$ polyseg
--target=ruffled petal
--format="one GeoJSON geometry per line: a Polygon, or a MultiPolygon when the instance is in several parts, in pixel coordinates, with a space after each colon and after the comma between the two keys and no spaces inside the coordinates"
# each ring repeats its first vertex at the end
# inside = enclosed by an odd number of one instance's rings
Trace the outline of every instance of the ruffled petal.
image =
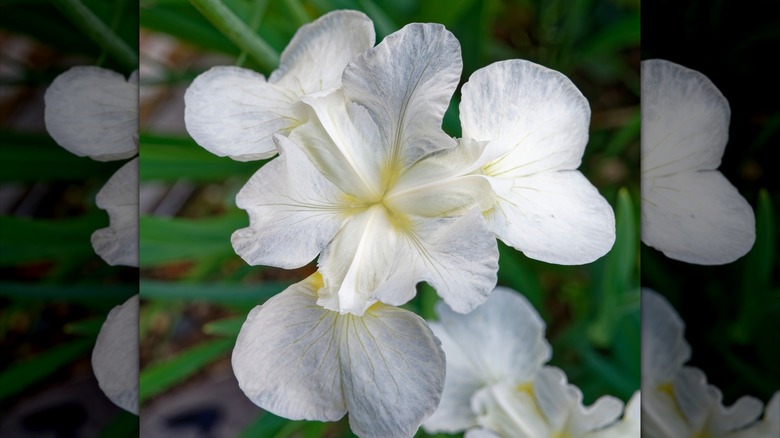
{"type": "Polygon", "coordinates": [[[395,262],[398,236],[383,206],[373,206],[367,210],[352,216],[323,252],[319,260],[318,264],[324,280],[324,288],[319,292],[320,296],[318,303],[326,308],[343,313],[352,313],[360,316],[376,301],[373,296],[377,288],[385,282],[385,287],[397,287],[392,283],[387,283],[395,262]]]}
{"type": "Polygon", "coordinates": [[[748,203],[719,171],[703,171],[699,172],[688,172],[642,181],[642,214],[641,227],[642,241],[673,259],[704,265],[718,265],[732,262],[744,255],[751,249],[755,241],[755,219],[752,209],[748,203]]]}
{"type": "Polygon", "coordinates": [[[780,436],[780,391],[776,391],[767,405],[762,420],[744,429],[725,435],[728,438],[770,438],[780,436]]]}
{"type": "Polygon", "coordinates": [[[340,87],[342,74],[348,62],[356,55],[373,47],[375,42],[375,34],[372,21],[364,14],[358,11],[341,10],[328,13],[310,23],[300,27],[281,55],[279,68],[270,75],[269,82],[274,83],[301,96],[324,90],[340,87]]]}
{"type": "Polygon", "coordinates": [[[510,178],[526,176],[549,170],[572,170],[578,167],[587,142],[590,117],[590,106],[582,94],[567,77],[558,72],[525,60],[510,60],[495,63],[476,71],[463,87],[460,114],[464,138],[491,142],[490,147],[502,151],[502,157],[485,166],[486,174],[497,177],[510,178]]]}
{"type": "Polygon", "coordinates": [[[72,68],[58,76],[47,89],[44,96],[45,106],[45,123],[47,131],[57,143],[75,155],[86,156],[99,161],[108,161],[129,158],[138,152],[138,77],[135,73],[128,80],[122,75],[113,71],[97,67],[87,66],[80,66],[72,68]]]}
{"type": "MultiPolygon", "coordinates": [[[[405,273],[413,273],[414,282],[426,281],[434,287],[439,295],[451,308],[460,313],[466,313],[483,303],[497,283],[498,257],[498,248],[494,237],[487,227],[479,210],[473,210],[466,215],[454,218],[410,218],[399,234],[396,262],[392,272],[405,273]]],[[[413,295],[404,294],[409,288],[394,288],[389,285],[384,285],[374,294],[380,301],[398,306],[409,300],[413,295]]]]}
{"type": "Polygon", "coordinates": [[[425,428],[430,431],[456,432],[474,426],[476,418],[471,409],[471,400],[475,393],[482,388],[502,382],[509,382],[513,385],[527,384],[533,381],[535,375],[551,357],[551,348],[545,337],[545,324],[538,314],[523,296],[507,288],[499,287],[492,291],[487,301],[467,314],[456,313],[443,303],[439,303],[436,308],[440,323],[430,324],[447,355],[447,378],[439,409],[425,422],[425,428]]]}
{"type": "Polygon", "coordinates": [[[529,393],[507,384],[497,384],[483,389],[474,396],[472,408],[478,415],[478,422],[480,426],[490,431],[495,432],[497,436],[506,437],[528,438],[547,437],[551,436],[551,431],[533,399],[529,393]]]}
{"type": "Polygon", "coordinates": [[[348,99],[365,107],[380,128],[382,144],[389,148],[392,166],[400,169],[414,162],[421,157],[436,150],[454,147],[455,141],[442,132],[441,123],[451,97],[459,82],[462,65],[460,46],[456,38],[440,24],[423,23],[413,23],[388,36],[377,46],[356,56],[345,68],[343,78],[344,91],[348,99]]]}
{"type": "Polygon", "coordinates": [[[661,391],[644,387],[642,389],[641,414],[641,436],[644,438],[670,438],[690,436],[691,432],[673,397],[673,390],[667,390],[661,391]]]}
{"type": "Polygon", "coordinates": [[[679,371],[691,356],[691,349],[684,337],[685,324],[670,304],[658,293],[650,289],[642,289],[641,294],[641,313],[642,325],[641,329],[642,373],[642,386],[645,393],[657,390],[662,386],[670,385],[679,371]]]}
{"type": "Polygon", "coordinates": [[[641,61],[641,103],[642,121],[641,144],[642,154],[641,161],[643,184],[646,179],[687,171],[718,169],[727,141],[730,112],[728,102],[710,80],[703,74],[668,61],[656,59],[641,61]]]}
{"type": "Polygon", "coordinates": [[[360,436],[373,437],[411,436],[439,402],[444,380],[444,355],[437,340],[422,319],[408,311],[379,304],[372,307],[361,317],[340,314],[318,306],[316,292],[321,285],[321,278],[317,274],[289,288],[252,311],[239,334],[233,354],[233,368],[242,389],[253,402],[264,409],[287,418],[335,421],[349,411],[351,429],[360,436]]]}
{"type": "Polygon", "coordinates": [[[611,248],[615,240],[615,219],[611,206],[579,171],[544,172],[517,179],[489,178],[498,199],[494,209],[486,215],[489,225],[501,240],[535,259],[555,264],[572,265],[589,263],[606,254],[611,248]]]}
{"type": "Polygon", "coordinates": [[[230,66],[214,67],[198,76],[185,92],[185,123],[188,132],[199,145],[219,156],[226,156],[241,161],[250,161],[271,157],[277,152],[273,140],[274,133],[286,135],[300,123],[301,114],[296,113],[294,104],[301,96],[283,88],[267,83],[263,75],[247,69],[230,66]]]}
{"type": "Polygon", "coordinates": [[[122,304],[115,307],[110,311],[100,330],[93,350],[91,359],[93,371],[101,389],[114,404],[138,416],[139,410],[139,389],[138,334],[139,296],[135,295],[122,304]]]}
{"type": "Polygon", "coordinates": [[[96,196],[96,205],[100,208],[106,210],[109,215],[110,227],[97,230],[91,235],[91,243],[96,253],[107,263],[112,266],[121,265],[139,267],[139,217],[138,204],[139,158],[135,158],[122,166],[106,183],[96,196]]]}
{"type": "Polygon", "coordinates": [[[299,128],[291,137],[296,143],[300,145],[320,172],[347,193],[362,201],[377,201],[381,196],[387,168],[386,149],[382,147],[377,125],[364,108],[356,104],[347,102],[341,90],[327,94],[308,97],[303,100],[310,108],[310,115],[308,123],[299,128]]]}
{"type": "Polygon", "coordinates": [[[301,267],[314,259],[339,230],[344,219],[343,211],[347,208],[344,201],[345,195],[317,171],[302,151],[287,138],[276,136],[281,155],[264,166],[254,174],[237,195],[236,202],[238,207],[247,210],[250,217],[250,226],[234,232],[231,239],[235,251],[251,265],[266,265],[287,268],[301,267]]]}

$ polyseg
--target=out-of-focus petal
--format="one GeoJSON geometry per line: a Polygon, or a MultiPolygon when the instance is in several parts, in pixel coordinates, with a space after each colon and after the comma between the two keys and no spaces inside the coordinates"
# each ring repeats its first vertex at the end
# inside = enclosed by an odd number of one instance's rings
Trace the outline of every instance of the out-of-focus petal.
{"type": "Polygon", "coordinates": [[[642,362],[641,366],[642,378],[642,387],[646,394],[659,389],[661,385],[670,385],[679,371],[691,356],[691,349],[684,337],[685,324],[670,304],[658,293],[650,289],[642,289],[641,294],[641,314],[642,324],[641,340],[642,362]]]}
{"type": "Polygon", "coordinates": [[[139,296],[135,295],[122,304],[115,307],[110,311],[98,334],[91,358],[93,371],[101,389],[111,401],[121,408],[138,415],[139,411],[139,361],[138,336],[139,296]]]}
{"type": "Polygon", "coordinates": [[[661,251],[671,258],[691,263],[706,265],[718,265],[732,262],[744,255],[751,249],[755,241],[755,220],[752,208],[729,181],[718,171],[687,172],[642,181],[642,211],[641,232],[643,242],[661,251]]]}
{"type": "Polygon", "coordinates": [[[98,193],[96,197],[96,205],[100,208],[106,210],[109,215],[110,227],[96,230],[91,237],[91,242],[94,250],[108,265],[139,266],[139,217],[138,204],[139,158],[135,158],[125,164],[115,172],[98,193]]]}
{"type": "Polygon", "coordinates": [[[138,152],[138,76],[134,73],[128,80],[121,74],[102,68],[90,66],[79,66],[70,69],[57,77],[48,88],[44,96],[45,106],[45,123],[47,131],[57,143],[75,155],[88,157],[101,161],[108,161],[129,158],[138,152]]]}

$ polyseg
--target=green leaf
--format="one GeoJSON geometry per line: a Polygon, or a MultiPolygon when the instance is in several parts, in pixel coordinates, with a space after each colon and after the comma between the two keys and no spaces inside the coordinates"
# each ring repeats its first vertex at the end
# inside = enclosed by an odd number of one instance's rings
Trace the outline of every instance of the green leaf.
{"type": "Polygon", "coordinates": [[[167,262],[208,258],[235,254],[230,242],[230,237],[233,231],[246,226],[248,221],[245,215],[235,214],[212,218],[194,220],[190,219],[170,218],[151,216],[140,216],[140,267],[154,266],[167,262]]]}
{"type": "Polygon", "coordinates": [[[294,431],[289,431],[290,426],[299,428],[305,423],[301,421],[294,422],[267,412],[259,416],[256,420],[252,421],[242,432],[239,438],[254,438],[258,437],[279,438],[283,437],[282,433],[287,431],[287,436],[294,431]]]}
{"type": "Polygon", "coordinates": [[[76,218],[52,220],[21,218],[17,217],[0,217],[0,227],[3,231],[3,238],[0,242],[0,266],[10,266],[26,262],[56,260],[84,260],[97,257],[90,243],[90,237],[93,232],[108,225],[108,218],[105,213],[98,212],[76,218]]]}
{"type": "Polygon", "coordinates": [[[98,334],[106,318],[104,317],[96,317],[73,322],[66,324],[63,329],[65,333],[76,335],[91,337],[97,337],[98,334]]]}
{"type": "Polygon", "coordinates": [[[118,413],[100,433],[100,438],[134,438],[139,436],[139,417],[129,412],[120,409],[118,413]]]}
{"type": "Polygon", "coordinates": [[[212,362],[222,357],[230,350],[234,343],[233,339],[217,339],[208,341],[184,351],[169,360],[148,366],[141,371],[139,379],[139,399],[141,403],[165,391],[192,376],[212,362]]]}
{"type": "Polygon", "coordinates": [[[0,400],[3,400],[23,390],[29,386],[43,379],[63,367],[81,357],[93,347],[94,339],[79,339],[52,348],[28,360],[14,364],[4,370],[0,375],[0,400]]]}
{"type": "Polygon", "coordinates": [[[218,283],[208,284],[209,283],[193,284],[168,282],[152,281],[146,281],[140,282],[141,297],[148,300],[187,300],[196,299],[210,302],[234,305],[251,306],[261,304],[268,299],[284,290],[290,284],[277,282],[266,282],[258,284],[246,285],[218,283]]]}
{"type": "Polygon", "coordinates": [[[596,321],[591,326],[588,331],[589,337],[596,345],[603,346],[611,345],[615,332],[616,323],[621,316],[621,308],[627,294],[637,290],[636,275],[638,264],[638,244],[639,236],[633,202],[627,189],[621,188],[618,194],[616,218],[616,240],[612,250],[607,254],[598,294],[596,321]]]}
{"type": "Polygon", "coordinates": [[[529,260],[522,254],[510,247],[499,241],[499,270],[498,275],[499,279],[499,283],[515,290],[524,295],[539,312],[543,319],[546,319],[545,307],[543,301],[543,292],[536,273],[529,265],[529,260]]]}
{"type": "Polygon", "coordinates": [[[67,285],[57,284],[27,283],[1,282],[0,287],[0,296],[16,299],[43,300],[47,301],[54,300],[88,302],[102,301],[108,304],[120,304],[138,292],[138,287],[134,284],[112,284],[108,285],[86,284],[71,284],[67,285]]]}
{"type": "Polygon", "coordinates": [[[157,135],[142,133],[140,139],[140,160],[139,177],[141,181],[156,180],[163,180],[174,181],[184,178],[199,181],[216,181],[221,182],[231,178],[246,180],[266,162],[240,162],[222,157],[218,157],[207,151],[188,138],[157,135]]]}
{"type": "Polygon", "coordinates": [[[237,336],[246,318],[244,315],[239,317],[234,317],[226,318],[210,322],[203,326],[202,330],[205,334],[233,338],[237,336]]]}

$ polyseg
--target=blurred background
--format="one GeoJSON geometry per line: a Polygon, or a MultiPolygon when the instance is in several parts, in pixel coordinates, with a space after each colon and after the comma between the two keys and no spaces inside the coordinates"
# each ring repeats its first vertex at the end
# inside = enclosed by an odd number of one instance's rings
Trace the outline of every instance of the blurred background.
{"type": "Polygon", "coordinates": [[[778,246],[776,210],[780,202],[780,186],[774,157],[780,138],[780,90],[774,65],[765,54],[780,45],[780,3],[773,1],[755,1],[748,9],[738,2],[729,0],[713,2],[696,0],[677,1],[661,0],[642,5],[642,59],[665,59],[698,71],[707,76],[728,100],[731,110],[729,139],[720,169],[753,208],[756,219],[756,242],[750,253],[733,263],[723,266],[697,266],[669,259],[660,252],[643,244],[641,248],[641,284],[656,290],[667,298],[686,323],[686,337],[692,348],[691,365],[703,369],[710,383],[723,390],[724,404],[729,405],[744,395],[752,395],[766,403],[774,391],[780,390],[780,351],[777,347],[777,336],[780,331],[780,267],[776,253],[778,246]]]}
{"type": "MultiPolygon", "coordinates": [[[[183,126],[183,93],[195,77],[213,65],[239,65],[269,75],[272,70],[255,63],[188,2],[143,0],[140,4],[141,122],[141,310],[140,329],[141,361],[140,396],[142,404],[141,433],[145,436],[250,436],[277,437],[352,436],[345,419],[336,423],[288,421],[254,407],[238,388],[229,363],[234,340],[249,310],[315,270],[315,264],[293,271],[248,266],[234,252],[229,241],[232,232],[249,224],[247,214],[235,207],[235,194],[263,162],[244,163],[214,156],[194,143],[183,126]]],[[[476,70],[498,60],[517,58],[528,59],[567,74],[587,98],[592,106],[591,135],[580,169],[614,207],[617,219],[617,241],[611,253],[587,266],[556,266],[535,261],[501,245],[499,282],[527,296],[548,323],[548,336],[554,348],[551,364],[564,368],[571,382],[583,389],[586,404],[607,393],[626,400],[639,388],[639,120],[639,59],[640,13],[638,0],[533,1],[521,0],[374,1],[370,0],[226,0],[230,9],[280,54],[299,27],[334,9],[357,9],[373,18],[378,41],[410,22],[436,22],[444,24],[461,42],[464,66],[461,84],[476,70]]],[[[416,298],[405,306],[428,319],[434,319],[435,291],[423,284],[416,298]]],[[[460,136],[457,91],[445,119],[444,129],[453,136],[460,136]]]]}
{"type": "Polygon", "coordinates": [[[95,0],[53,2],[4,0],[0,4],[0,343],[0,437],[33,437],[138,436],[138,417],[119,409],[102,393],[92,371],[91,356],[96,337],[109,311],[137,292],[138,268],[108,266],[94,251],[89,238],[95,230],[109,226],[108,214],[94,205],[97,192],[123,162],[99,162],[76,156],[61,147],[47,133],[44,122],[44,91],[57,76],[75,65],[98,65],[127,75],[138,66],[136,61],[116,57],[91,35],[83,17],[91,16],[104,23],[110,32],[137,54],[138,3],[95,0]],[[86,13],[73,12],[81,6],[87,9],[86,13]]]}

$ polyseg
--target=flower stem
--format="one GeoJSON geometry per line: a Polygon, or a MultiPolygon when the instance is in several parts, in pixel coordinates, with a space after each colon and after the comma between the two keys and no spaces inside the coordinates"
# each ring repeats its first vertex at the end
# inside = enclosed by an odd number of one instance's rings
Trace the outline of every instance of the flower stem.
{"type": "Polygon", "coordinates": [[[191,4],[197,9],[222,33],[263,67],[270,71],[275,68],[278,63],[279,57],[278,53],[254,32],[224,4],[218,0],[190,0],[191,4]]]}
{"type": "Polygon", "coordinates": [[[132,69],[137,69],[139,61],[137,53],[111,30],[104,22],[79,0],[59,0],[51,2],[56,6],[78,27],[91,39],[107,52],[111,54],[115,59],[126,67],[132,69]]]}

